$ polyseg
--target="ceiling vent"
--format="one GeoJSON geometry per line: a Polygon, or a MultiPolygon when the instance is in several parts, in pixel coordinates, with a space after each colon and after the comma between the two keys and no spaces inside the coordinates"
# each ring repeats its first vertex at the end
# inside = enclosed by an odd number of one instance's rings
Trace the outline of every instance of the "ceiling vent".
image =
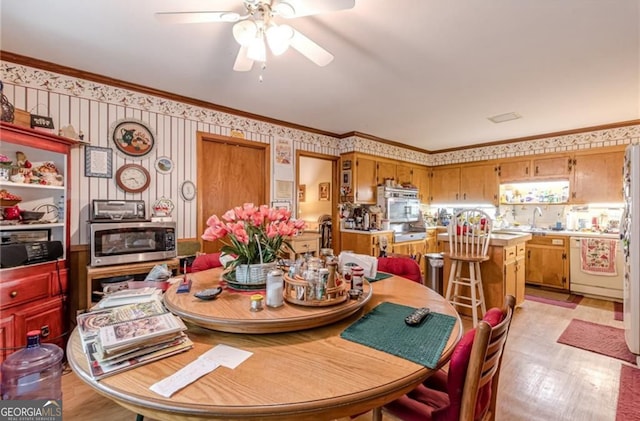
{"type": "Polygon", "coordinates": [[[522,116],[514,112],[508,112],[510,113],[506,113],[490,117],[487,118],[494,123],[501,123],[522,118],[522,116]]]}

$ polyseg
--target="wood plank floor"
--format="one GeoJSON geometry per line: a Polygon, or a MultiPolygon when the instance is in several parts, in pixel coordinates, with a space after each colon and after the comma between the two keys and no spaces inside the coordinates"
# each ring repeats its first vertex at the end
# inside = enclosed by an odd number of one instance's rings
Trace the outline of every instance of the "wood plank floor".
{"type": "MultiPolygon", "coordinates": [[[[622,323],[613,319],[613,303],[585,297],[575,310],[531,301],[527,301],[517,309],[507,344],[501,376],[498,402],[497,419],[512,421],[555,421],[572,420],[615,421],[619,376],[621,361],[557,343],[558,338],[573,317],[580,319],[622,328],[622,323]]],[[[63,376],[63,416],[66,421],[97,419],[135,420],[135,415],[98,394],[76,377],[74,373],[69,372],[63,376]]],[[[368,420],[372,416],[368,413],[357,417],[358,421],[368,420]]],[[[384,420],[394,420],[391,416],[384,414],[384,420]]],[[[470,320],[465,320],[465,327],[470,328],[470,320]]]]}

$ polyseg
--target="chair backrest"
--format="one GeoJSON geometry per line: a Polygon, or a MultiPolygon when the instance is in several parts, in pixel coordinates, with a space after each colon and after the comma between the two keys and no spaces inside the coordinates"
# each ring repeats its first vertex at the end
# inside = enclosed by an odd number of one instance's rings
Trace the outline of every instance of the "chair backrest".
{"type": "Polygon", "coordinates": [[[448,227],[450,256],[479,257],[487,256],[492,228],[492,220],[487,213],[479,209],[466,209],[453,216],[448,227]]]}
{"type": "Polygon", "coordinates": [[[422,283],[422,275],[419,264],[413,259],[407,256],[399,256],[395,257],[378,257],[378,271],[385,272],[404,277],[418,283],[422,283]]]}
{"type": "Polygon", "coordinates": [[[469,421],[480,419],[490,412],[490,419],[494,419],[496,407],[499,376],[504,349],[513,315],[515,300],[514,296],[508,295],[505,300],[505,305],[502,311],[504,319],[492,328],[491,322],[487,322],[488,313],[477,326],[465,379],[459,420],[469,421]]]}

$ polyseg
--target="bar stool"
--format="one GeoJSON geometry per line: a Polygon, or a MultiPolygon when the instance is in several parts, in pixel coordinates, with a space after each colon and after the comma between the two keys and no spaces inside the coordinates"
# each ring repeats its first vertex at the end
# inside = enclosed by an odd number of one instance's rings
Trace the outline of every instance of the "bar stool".
{"type": "Polygon", "coordinates": [[[477,209],[466,209],[453,216],[448,228],[449,240],[449,252],[448,256],[451,261],[450,273],[445,297],[454,307],[459,306],[472,309],[473,327],[477,326],[478,320],[477,309],[481,310],[480,318],[485,314],[486,310],[480,265],[483,262],[489,260],[488,251],[492,226],[492,220],[484,211],[477,209]],[[468,263],[469,277],[462,277],[462,269],[465,263],[468,263]],[[468,290],[469,296],[465,294],[468,290]]]}

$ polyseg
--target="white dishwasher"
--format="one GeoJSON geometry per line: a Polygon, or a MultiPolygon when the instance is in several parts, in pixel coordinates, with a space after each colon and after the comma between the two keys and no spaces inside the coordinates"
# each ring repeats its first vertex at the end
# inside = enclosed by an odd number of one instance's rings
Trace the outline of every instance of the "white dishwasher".
{"type": "Polygon", "coordinates": [[[620,240],[596,237],[570,237],[570,289],[572,293],[587,294],[617,301],[623,301],[623,255],[620,245],[620,240]]]}

